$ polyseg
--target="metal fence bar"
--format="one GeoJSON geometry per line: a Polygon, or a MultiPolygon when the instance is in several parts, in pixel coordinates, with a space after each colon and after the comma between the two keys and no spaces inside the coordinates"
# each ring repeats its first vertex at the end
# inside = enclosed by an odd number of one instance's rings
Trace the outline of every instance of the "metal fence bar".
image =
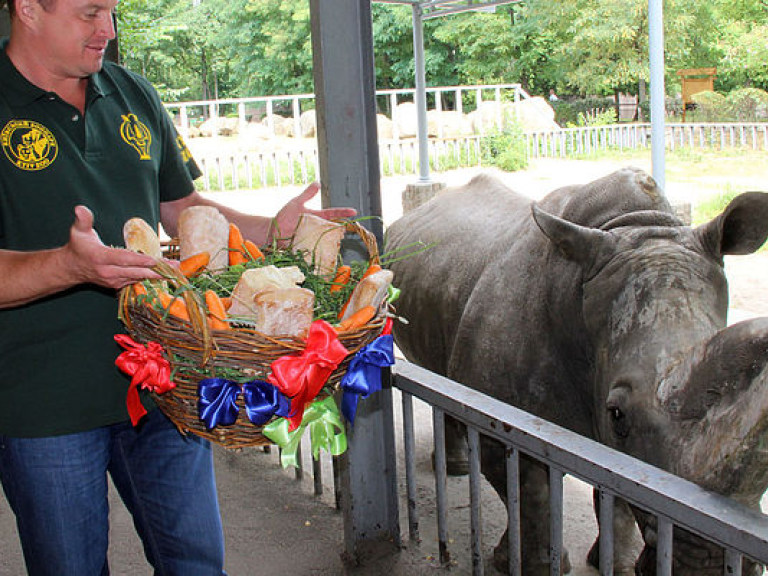
{"type": "Polygon", "coordinates": [[[433,408],[434,465],[435,471],[437,515],[439,558],[441,564],[447,566],[450,562],[450,553],[448,549],[447,522],[447,484],[444,415],[443,411],[438,408],[433,408]]]}
{"type": "Polygon", "coordinates": [[[413,397],[409,394],[403,392],[401,401],[402,405],[404,440],[406,484],[407,506],[407,511],[410,541],[420,542],[419,529],[419,523],[418,510],[416,504],[417,497],[415,455],[416,454],[415,443],[414,418],[413,407],[413,397]]]}
{"type": "Polygon", "coordinates": [[[672,576],[673,526],[672,521],[664,515],[658,514],[657,519],[656,576],[672,576]]]}
{"type": "Polygon", "coordinates": [[[549,472],[549,495],[550,517],[550,570],[552,576],[560,576],[561,572],[561,563],[563,547],[563,472],[556,467],[550,465],[549,472]]]}
{"type": "Polygon", "coordinates": [[[482,553],[482,528],[480,450],[479,434],[477,428],[471,427],[468,430],[468,451],[470,476],[469,480],[470,486],[471,543],[472,571],[474,576],[482,576],[484,572],[482,553]]]}
{"type": "Polygon", "coordinates": [[[615,499],[613,495],[601,489],[599,495],[599,524],[600,528],[599,537],[599,563],[601,576],[612,576],[614,567],[614,509],[615,499]]]}
{"type": "Polygon", "coordinates": [[[509,565],[509,574],[513,576],[521,576],[521,560],[520,499],[519,451],[513,447],[506,446],[507,496],[508,543],[509,565]]]}

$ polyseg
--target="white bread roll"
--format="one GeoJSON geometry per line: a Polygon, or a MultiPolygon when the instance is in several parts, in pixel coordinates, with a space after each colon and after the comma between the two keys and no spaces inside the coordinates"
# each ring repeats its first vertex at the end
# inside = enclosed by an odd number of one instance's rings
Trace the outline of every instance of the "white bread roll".
{"type": "Polygon", "coordinates": [[[311,290],[295,286],[290,288],[268,288],[257,293],[252,301],[256,312],[254,329],[264,334],[272,336],[292,336],[305,340],[313,319],[315,295],[311,290]]]}
{"type": "Polygon", "coordinates": [[[388,296],[388,288],[391,284],[393,279],[393,272],[389,270],[383,269],[368,276],[360,281],[354,289],[351,295],[342,320],[344,320],[365,306],[372,306],[378,310],[388,296]]]}
{"type": "Polygon", "coordinates": [[[256,309],[254,305],[254,298],[258,292],[268,289],[283,289],[294,288],[305,279],[304,275],[297,266],[278,268],[272,265],[246,270],[241,276],[232,293],[232,305],[228,312],[232,316],[236,316],[253,319],[256,315],[256,309]]]}
{"type": "Polygon", "coordinates": [[[186,209],[180,214],[178,224],[178,231],[180,255],[181,260],[206,251],[210,254],[210,261],[206,268],[208,270],[215,270],[227,268],[229,260],[228,250],[229,230],[229,222],[216,208],[208,206],[193,206],[186,209]]]}
{"type": "Polygon", "coordinates": [[[136,252],[140,252],[158,259],[162,258],[161,246],[157,232],[142,218],[136,217],[125,222],[123,229],[123,234],[127,250],[128,249],[136,252]]]}
{"type": "Polygon", "coordinates": [[[332,279],[336,269],[336,265],[341,243],[345,233],[344,225],[329,221],[314,215],[305,213],[303,214],[295,231],[292,244],[295,251],[304,251],[306,263],[315,265],[314,273],[327,279],[332,279]]]}

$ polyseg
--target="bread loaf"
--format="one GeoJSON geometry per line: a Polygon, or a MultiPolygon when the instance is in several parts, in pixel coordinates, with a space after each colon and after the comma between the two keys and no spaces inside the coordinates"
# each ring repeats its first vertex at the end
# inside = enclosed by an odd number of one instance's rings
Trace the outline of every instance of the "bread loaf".
{"type": "Polygon", "coordinates": [[[376,310],[383,304],[388,294],[388,289],[392,282],[393,278],[393,272],[389,270],[383,269],[368,276],[362,279],[355,287],[351,295],[343,316],[341,320],[344,320],[365,306],[373,306],[376,310]]]}
{"type": "Polygon", "coordinates": [[[232,305],[229,311],[230,316],[252,319],[256,317],[256,310],[254,304],[254,298],[258,292],[268,289],[284,289],[293,288],[305,280],[304,275],[297,266],[278,268],[273,265],[269,265],[260,268],[248,269],[241,276],[232,293],[232,305]]]}
{"type": "Polygon", "coordinates": [[[253,303],[255,311],[255,318],[254,329],[264,334],[272,336],[292,336],[305,340],[313,319],[315,295],[311,290],[295,286],[290,288],[270,288],[260,291],[254,296],[253,303]]]}
{"type": "Polygon", "coordinates": [[[140,252],[158,259],[162,258],[162,254],[160,242],[157,233],[146,221],[141,218],[135,217],[126,221],[123,228],[123,234],[127,250],[128,249],[136,252],[140,252]]]}
{"type": "Polygon", "coordinates": [[[303,251],[308,264],[314,263],[314,273],[329,280],[333,278],[341,243],[345,233],[345,229],[343,225],[329,221],[311,214],[303,214],[295,231],[293,239],[293,250],[297,251],[303,251]]]}
{"type": "Polygon", "coordinates": [[[186,209],[180,214],[178,224],[178,232],[180,255],[181,260],[203,252],[209,252],[210,260],[206,270],[217,270],[226,268],[228,264],[228,254],[229,222],[216,208],[208,206],[193,206],[186,209]]]}

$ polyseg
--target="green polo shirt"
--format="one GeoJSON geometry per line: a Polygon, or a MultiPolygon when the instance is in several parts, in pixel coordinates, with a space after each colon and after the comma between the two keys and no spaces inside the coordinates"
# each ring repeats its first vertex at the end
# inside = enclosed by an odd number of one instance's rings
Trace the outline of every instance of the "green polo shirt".
{"type": "MultiPolygon", "coordinates": [[[[193,191],[193,179],[201,175],[175,129],[155,90],[146,80],[110,62],[89,80],[85,115],[53,94],[30,84],[13,66],[0,43],[0,249],[28,251],[58,247],[67,243],[76,205],[82,204],[93,210],[97,233],[106,245],[124,246],[122,228],[125,221],[138,215],[155,227],[159,221],[159,202],[180,199],[193,191]]],[[[112,336],[124,330],[117,318],[117,293],[91,285],[83,285],[27,305],[0,311],[0,434],[30,437],[75,433],[127,419],[125,403],[129,380],[113,364],[120,351],[112,336]]]]}

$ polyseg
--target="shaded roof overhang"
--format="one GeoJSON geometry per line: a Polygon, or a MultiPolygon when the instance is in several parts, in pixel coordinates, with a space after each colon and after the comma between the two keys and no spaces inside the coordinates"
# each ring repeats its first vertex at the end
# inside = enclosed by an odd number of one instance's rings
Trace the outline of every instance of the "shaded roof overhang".
{"type": "Polygon", "coordinates": [[[404,4],[418,7],[421,9],[424,19],[436,18],[440,16],[470,11],[493,11],[496,6],[521,2],[523,0],[374,0],[374,2],[381,3],[404,4]]]}

